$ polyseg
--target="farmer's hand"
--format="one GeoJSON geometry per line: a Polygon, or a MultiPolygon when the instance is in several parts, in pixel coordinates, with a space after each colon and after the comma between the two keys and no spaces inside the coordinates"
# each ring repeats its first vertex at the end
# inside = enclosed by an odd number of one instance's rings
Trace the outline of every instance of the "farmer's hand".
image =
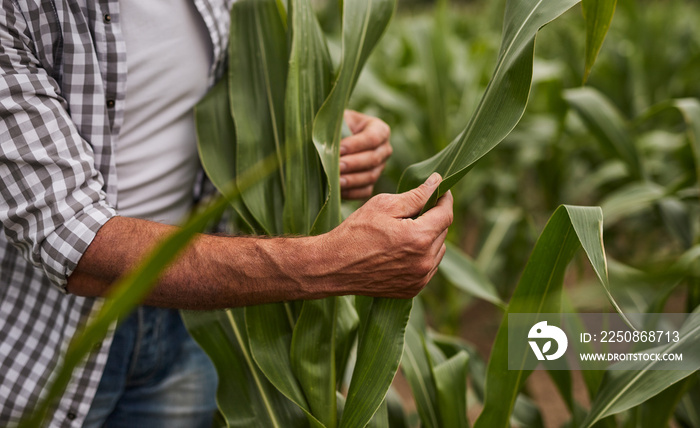
{"type": "Polygon", "coordinates": [[[415,219],[441,180],[439,174],[433,174],[426,182],[417,188],[401,194],[380,194],[371,199],[335,229],[325,235],[324,249],[330,256],[327,262],[334,285],[343,288],[343,293],[398,298],[412,298],[425,286],[435,273],[446,250],[444,242],[448,229],[453,219],[453,198],[449,192],[440,198],[436,206],[415,219]]]}
{"type": "Polygon", "coordinates": [[[379,119],[350,110],[345,110],[345,120],[353,135],[342,140],[340,150],[340,172],[341,194],[344,199],[366,199],[372,195],[373,187],[384,168],[387,160],[393,151],[389,141],[390,129],[388,125],[379,119]]]}

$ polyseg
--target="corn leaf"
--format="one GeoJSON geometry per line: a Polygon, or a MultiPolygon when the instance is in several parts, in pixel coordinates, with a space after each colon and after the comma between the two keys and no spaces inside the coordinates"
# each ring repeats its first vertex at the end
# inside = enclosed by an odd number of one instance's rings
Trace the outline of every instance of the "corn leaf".
{"type": "MultiPolygon", "coordinates": [[[[340,208],[339,153],[343,114],[354,86],[365,61],[383,33],[393,12],[395,2],[390,0],[345,2],[343,6],[343,25],[342,56],[338,75],[330,94],[316,116],[313,126],[313,141],[321,160],[328,183],[327,198],[312,228],[311,234],[326,232],[339,224],[342,219],[340,208]]],[[[292,365],[312,408],[313,413],[327,426],[336,426],[337,418],[335,399],[336,358],[335,353],[337,297],[323,300],[305,302],[294,330],[291,351],[292,365]],[[318,349],[323,345],[327,349],[318,349]]],[[[381,405],[391,380],[385,381],[386,376],[378,375],[376,371],[386,372],[385,361],[371,358],[367,362],[361,348],[358,352],[358,368],[352,376],[370,375],[363,385],[366,400],[359,401],[353,391],[352,382],[341,420],[341,425],[349,423],[353,426],[365,426],[381,405]]],[[[393,332],[400,334],[402,344],[403,334],[401,330],[384,325],[390,340],[393,332]]],[[[381,324],[394,319],[390,314],[381,314],[377,321],[381,324]]],[[[376,313],[369,312],[370,317],[378,317],[376,313]]],[[[395,369],[389,374],[392,379],[395,369]]],[[[388,361],[393,361],[390,355],[388,361]]]]}
{"type": "MultiPolygon", "coordinates": [[[[300,408],[308,418],[310,426],[317,427],[325,426],[317,418],[313,416],[312,409],[308,402],[293,370],[289,352],[291,346],[294,323],[289,304],[279,303],[273,304],[252,306],[245,308],[245,323],[252,357],[261,371],[272,384],[285,396],[300,408]]],[[[220,383],[236,385],[240,380],[236,377],[221,377],[220,383]]]]}
{"type": "Polygon", "coordinates": [[[366,309],[360,311],[360,327],[358,338],[357,360],[349,388],[346,407],[341,419],[341,428],[346,428],[364,426],[378,409],[385,397],[399,366],[403,350],[405,331],[412,305],[410,300],[375,298],[356,296],[357,305],[366,309]]]}
{"type": "MultiPolygon", "coordinates": [[[[487,370],[486,395],[483,410],[474,427],[507,427],[510,413],[513,409],[518,393],[531,370],[508,370],[508,351],[523,355],[522,368],[526,358],[535,358],[527,349],[518,350],[508,349],[508,313],[533,314],[533,325],[538,313],[559,313],[561,308],[560,297],[565,269],[579,247],[583,248],[596,274],[603,285],[608,288],[607,270],[602,238],[602,211],[596,207],[561,206],[553,214],[537,242],[509,304],[508,309],[499,328],[487,370]]],[[[619,310],[611,298],[614,306],[619,310]]]]}
{"type": "Polygon", "coordinates": [[[438,198],[461,179],[477,161],[503,140],[512,130],[521,118],[525,108],[531,86],[535,37],[539,29],[565,12],[581,0],[564,0],[553,2],[548,2],[541,0],[509,0],[506,6],[503,38],[495,71],[479,104],[467,126],[454,141],[443,150],[431,158],[413,165],[404,171],[397,191],[402,192],[418,186],[433,172],[438,172],[443,176],[443,180],[428,206],[434,205],[438,198]]]}
{"type": "Polygon", "coordinates": [[[618,370],[609,370],[604,379],[582,427],[590,427],[597,421],[606,416],[615,414],[633,407],[657,395],[669,387],[693,374],[700,369],[700,361],[697,357],[700,353],[700,317],[696,311],[682,327],[679,332],[679,341],[644,351],[647,352],[670,353],[682,353],[684,357],[683,366],[694,365],[688,370],[659,370],[658,367],[669,363],[661,361],[620,362],[616,364],[618,370]]]}
{"type": "Polygon", "coordinates": [[[335,345],[336,371],[336,379],[339,386],[342,381],[349,362],[349,358],[355,344],[356,339],[359,326],[359,317],[354,304],[355,296],[342,296],[337,300],[336,317],[335,345]]]}
{"type": "MultiPolygon", "coordinates": [[[[236,139],[234,122],[230,109],[228,79],[221,79],[195,107],[195,118],[199,157],[206,174],[219,192],[223,194],[226,188],[231,187],[239,191],[236,184],[237,172],[235,160],[235,143],[236,139]]],[[[232,205],[251,231],[255,230],[257,224],[241,200],[237,198],[231,201],[232,205]]]]}
{"type": "MultiPolygon", "coordinates": [[[[290,350],[290,355],[292,368],[307,398],[313,415],[326,427],[337,427],[336,375],[335,338],[337,297],[324,299],[305,301],[293,332],[290,350]]],[[[346,403],[345,411],[349,410],[346,403]]]]}
{"type": "Polygon", "coordinates": [[[291,43],[285,100],[285,151],[286,155],[285,178],[286,198],[284,208],[284,233],[308,235],[325,199],[325,181],[318,154],[312,142],[312,130],[314,118],[330,90],[332,74],[331,62],[324,36],[308,0],[292,0],[289,4],[289,31],[291,43]]]}
{"type": "Polygon", "coordinates": [[[447,251],[439,266],[439,271],[447,280],[458,288],[473,296],[483,299],[492,303],[499,307],[504,308],[505,304],[500,298],[493,283],[481,272],[472,259],[465,254],[457,247],[447,242],[447,251]]]}
{"type": "Polygon", "coordinates": [[[279,428],[309,426],[303,414],[296,405],[288,400],[270,384],[254,363],[248,344],[243,309],[222,311],[198,312],[189,311],[183,313],[183,319],[191,335],[207,352],[215,366],[221,379],[217,393],[218,407],[228,427],[248,427],[256,425],[279,428]],[[233,379],[237,382],[227,381],[233,379]]]}
{"type": "Polygon", "coordinates": [[[700,100],[693,98],[686,98],[684,99],[673,100],[672,104],[681,114],[686,124],[688,138],[694,158],[696,177],[700,186],[700,100]]]}
{"type": "Polygon", "coordinates": [[[433,376],[435,382],[438,407],[442,424],[441,426],[445,428],[464,428],[468,427],[467,412],[467,386],[468,354],[464,351],[460,351],[446,361],[431,367],[433,376]]]}
{"type": "Polygon", "coordinates": [[[339,164],[341,131],[343,122],[343,114],[360,73],[367,59],[386,29],[395,7],[396,0],[360,0],[343,2],[342,49],[339,71],[330,94],[323,104],[314,121],[313,130],[313,140],[318,152],[328,180],[328,196],[313,228],[318,233],[329,231],[340,223],[342,219],[340,204],[339,164]]]}
{"type": "Polygon", "coordinates": [[[582,0],[582,9],[586,24],[586,42],[585,65],[583,81],[585,83],[589,76],[593,66],[597,58],[610,26],[615,12],[617,0],[582,0]]]}
{"type": "Polygon", "coordinates": [[[687,392],[695,380],[691,375],[689,377],[673,385],[662,392],[645,402],[640,406],[641,418],[640,428],[652,428],[668,426],[680,401],[687,392]]]}
{"type": "Polygon", "coordinates": [[[402,370],[410,386],[413,393],[417,408],[423,427],[430,428],[440,428],[440,423],[436,387],[434,380],[431,373],[430,364],[424,348],[424,339],[422,335],[413,325],[408,325],[406,333],[406,344],[402,361],[402,370]]]}
{"type": "MultiPolygon", "coordinates": [[[[337,422],[336,408],[334,342],[335,299],[304,304],[297,322],[288,305],[271,305],[247,308],[246,321],[251,339],[251,349],[257,363],[270,381],[305,412],[312,426],[334,426],[337,422]]],[[[283,212],[284,232],[296,234],[308,234],[324,199],[324,179],[317,153],[312,143],[311,134],[314,117],[330,89],[330,59],[321,30],[308,0],[296,0],[289,3],[289,31],[291,43],[284,104],[286,197],[283,212]]],[[[260,23],[256,31],[267,31],[266,23],[260,23]]]]}
{"type": "Polygon", "coordinates": [[[602,201],[601,205],[606,221],[606,227],[614,224],[623,218],[649,209],[664,197],[666,193],[662,186],[647,181],[641,182],[634,182],[624,186],[616,191],[612,192],[602,201]]]}
{"type": "Polygon", "coordinates": [[[620,112],[603,94],[592,88],[579,88],[565,91],[564,98],[582,119],[588,128],[600,143],[603,150],[608,154],[616,157],[623,161],[627,167],[629,174],[634,178],[641,180],[645,177],[639,154],[632,137],[627,127],[627,123],[620,112]]]}
{"type": "Polygon", "coordinates": [[[284,110],[284,99],[287,70],[287,45],[284,25],[275,0],[242,0],[234,3],[231,14],[231,31],[229,41],[229,66],[228,75],[230,95],[230,103],[236,129],[237,142],[236,147],[235,170],[241,170],[274,153],[280,166],[278,173],[264,179],[242,193],[242,199],[252,215],[268,236],[282,233],[283,189],[283,172],[284,110]]]}
{"type": "Polygon", "coordinates": [[[385,400],[381,405],[368,424],[367,423],[367,428],[391,428],[389,419],[388,408],[385,400]]]}
{"type": "Polygon", "coordinates": [[[694,159],[696,178],[700,184],[700,99],[694,98],[681,98],[662,103],[651,108],[640,116],[639,121],[644,121],[660,113],[669,109],[675,109],[681,114],[686,126],[686,132],[690,148],[694,159]]]}

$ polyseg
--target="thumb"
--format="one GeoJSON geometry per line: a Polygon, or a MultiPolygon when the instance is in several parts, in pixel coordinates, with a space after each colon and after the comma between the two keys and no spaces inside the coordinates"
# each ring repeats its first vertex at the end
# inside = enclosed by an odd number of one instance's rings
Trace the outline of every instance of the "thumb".
{"type": "Polygon", "coordinates": [[[405,218],[413,217],[419,214],[434,192],[442,180],[441,175],[435,172],[422,184],[416,188],[398,195],[400,202],[398,215],[405,218]]]}

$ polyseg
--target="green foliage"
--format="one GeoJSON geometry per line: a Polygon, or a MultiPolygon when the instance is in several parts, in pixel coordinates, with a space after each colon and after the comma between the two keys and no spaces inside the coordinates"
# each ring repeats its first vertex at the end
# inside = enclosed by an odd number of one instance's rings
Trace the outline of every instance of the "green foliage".
{"type": "MultiPolygon", "coordinates": [[[[324,6],[323,16],[341,18],[340,37],[328,43],[309,1],[240,0],[234,8],[229,73],[196,108],[197,128],[202,166],[224,197],[167,241],[136,271],[121,283],[101,311],[75,339],[45,399],[23,426],[36,427],[65,386],[73,370],[118,317],[128,312],[148,292],[158,274],[199,230],[232,204],[239,230],[256,235],[324,233],[342,220],[337,165],[343,111],[346,105],[380,116],[392,125],[394,155],[380,190],[409,189],[436,169],[447,179],[438,193],[453,188],[456,219],[450,235],[451,244],[438,276],[423,295],[427,316],[409,302],[353,297],[286,303],[215,312],[182,314],[191,333],[210,355],[221,377],[217,400],[225,426],[407,426],[412,417],[405,415],[388,389],[400,363],[415,397],[419,419],[424,426],[466,426],[467,372],[471,401],[485,404],[476,426],[544,426],[538,404],[521,392],[528,370],[506,371],[504,334],[508,312],[560,312],[561,293],[582,295],[567,312],[607,299],[619,311],[662,311],[671,296],[684,292],[689,311],[699,304],[700,132],[700,79],[700,39],[695,28],[700,12],[697,3],[673,0],[661,4],[619,0],[614,21],[609,25],[616,2],[583,0],[583,9],[563,13],[579,1],[506,1],[502,43],[498,46],[503,2],[461,8],[442,2],[435,14],[399,15],[371,59],[367,57],[386,27],[394,7],[392,1],[347,1],[324,6]],[[438,331],[457,331],[462,311],[475,297],[507,309],[487,366],[471,344],[426,328],[426,319],[437,322],[438,331]],[[580,268],[572,275],[573,291],[561,286],[570,259],[580,268]],[[593,269],[581,268],[573,254],[582,245],[593,269]],[[576,89],[599,57],[588,88],[576,89]],[[601,210],[560,205],[601,205],[605,224],[605,258],[601,210]],[[538,36],[536,57],[534,39],[540,27],[563,14],[538,36]],[[605,286],[585,287],[589,279],[605,286]]],[[[672,419],[694,427],[700,419],[694,406],[700,396],[696,371],[666,372],[637,366],[635,371],[589,371],[582,373],[593,405],[585,410],[573,397],[570,371],[551,374],[572,416],[571,425],[660,426],[672,419]]],[[[697,355],[697,325],[687,325],[688,338],[677,346],[697,355]]],[[[323,29],[339,28],[330,19],[323,22],[323,29]]]]}
{"type": "Polygon", "coordinates": [[[526,349],[508,349],[508,313],[532,314],[533,322],[528,325],[534,325],[537,315],[543,313],[561,313],[561,297],[563,280],[566,268],[578,248],[582,247],[603,285],[607,287],[608,281],[602,239],[602,212],[599,208],[563,206],[554,213],[538,240],[519,283],[510,301],[497,335],[489,363],[486,381],[486,393],[484,408],[474,427],[508,427],[509,417],[521,387],[531,371],[523,369],[526,358],[534,359],[534,355],[526,349]],[[509,370],[508,363],[509,351],[513,355],[524,355],[520,370],[509,370]]]}
{"type": "Polygon", "coordinates": [[[586,43],[585,66],[583,81],[585,83],[589,76],[593,66],[602,47],[603,43],[612,21],[616,6],[618,0],[582,0],[582,5],[583,15],[586,20],[586,43]]]}
{"type": "MultiPolygon", "coordinates": [[[[211,140],[200,138],[199,143],[204,164],[231,163],[227,171],[209,178],[220,187],[243,165],[265,157],[275,157],[280,174],[270,177],[243,194],[243,204],[234,207],[249,227],[245,232],[312,234],[325,233],[342,221],[340,200],[339,152],[343,114],[362,67],[373,47],[381,36],[393,12],[394,2],[389,0],[345,2],[342,13],[342,39],[340,64],[334,79],[327,43],[308,0],[289,1],[289,14],[280,14],[279,1],[239,1],[233,6],[228,83],[232,122],[236,130],[222,129],[226,133],[211,140]],[[222,140],[235,148],[236,157],[214,159],[221,154],[209,146],[222,140]]],[[[411,305],[380,299],[342,297],[286,304],[266,305],[233,311],[243,322],[248,335],[238,352],[248,349],[255,367],[247,366],[251,373],[259,372],[283,395],[303,411],[312,427],[365,426],[381,406],[398,366],[403,344],[403,332],[411,305]],[[357,361],[340,417],[337,408],[337,389],[355,337],[358,341],[357,361]],[[378,356],[375,349],[383,349],[386,353],[378,356]]],[[[213,340],[206,337],[208,331],[215,333],[223,321],[207,314],[185,313],[190,325],[211,325],[211,329],[200,328],[199,338],[208,352],[213,340]]],[[[238,384],[240,378],[221,375],[221,384],[238,384]]],[[[223,387],[219,396],[220,404],[232,399],[223,387]]]]}

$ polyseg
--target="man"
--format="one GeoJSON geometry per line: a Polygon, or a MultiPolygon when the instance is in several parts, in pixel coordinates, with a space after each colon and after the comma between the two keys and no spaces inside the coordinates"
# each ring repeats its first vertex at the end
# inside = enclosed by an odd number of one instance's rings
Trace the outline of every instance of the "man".
{"type": "MultiPolygon", "coordinates": [[[[224,71],[231,0],[3,0],[0,15],[0,219],[3,231],[0,243],[0,426],[16,422],[35,405],[78,325],[100,305],[100,296],[169,233],[181,216],[191,208],[197,165],[191,108],[224,71]]],[[[445,251],[444,239],[452,219],[452,197],[447,193],[435,208],[414,220],[440,180],[434,175],[423,186],[401,195],[376,195],[332,232],[317,237],[263,239],[199,235],[183,256],[168,270],[142,308],[117,328],[102,344],[79,369],[51,416],[51,426],[206,426],[212,418],[214,384],[211,365],[186,334],[176,310],[162,308],[210,309],[348,294],[409,298],[417,294],[433,275],[445,251]]],[[[372,187],[391,152],[388,129],[381,121],[350,111],[345,118],[354,135],[342,141],[342,196],[363,199],[371,195],[372,187]]]]}

